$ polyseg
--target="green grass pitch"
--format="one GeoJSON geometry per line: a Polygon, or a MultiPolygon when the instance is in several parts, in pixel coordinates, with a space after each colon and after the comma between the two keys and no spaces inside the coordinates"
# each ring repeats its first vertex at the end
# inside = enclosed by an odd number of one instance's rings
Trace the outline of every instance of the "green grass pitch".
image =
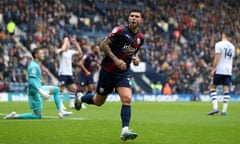
{"type": "MultiPolygon", "coordinates": [[[[4,120],[2,119],[4,115],[14,110],[18,113],[29,112],[28,103],[26,102],[0,102],[0,144],[119,144],[123,143],[134,144],[240,144],[240,104],[237,102],[230,102],[227,116],[213,115],[215,116],[208,116],[207,114],[212,108],[211,102],[136,102],[132,103],[132,118],[130,127],[140,135],[136,139],[124,142],[119,139],[121,129],[120,114],[120,103],[116,102],[107,102],[102,107],[90,106],[88,104],[87,108],[79,111],[72,110],[74,114],[63,119],[58,119],[56,110],[53,102],[44,102],[43,119],[39,120],[4,120]]],[[[219,103],[220,109],[221,107],[221,103],[219,103]]]]}

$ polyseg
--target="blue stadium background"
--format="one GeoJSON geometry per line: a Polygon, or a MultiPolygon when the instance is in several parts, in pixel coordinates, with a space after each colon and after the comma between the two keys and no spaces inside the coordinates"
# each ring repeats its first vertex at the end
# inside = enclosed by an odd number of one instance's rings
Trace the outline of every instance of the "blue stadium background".
{"type": "MultiPolygon", "coordinates": [[[[61,41],[66,34],[76,37],[84,51],[87,52],[92,44],[99,44],[100,40],[115,26],[121,24],[126,24],[126,18],[129,10],[133,8],[141,9],[144,13],[145,19],[141,29],[145,35],[145,43],[139,54],[141,59],[146,65],[146,72],[132,72],[134,87],[133,87],[135,95],[142,95],[163,94],[163,89],[167,83],[169,84],[173,94],[183,96],[188,95],[190,99],[207,94],[209,82],[208,76],[213,58],[214,54],[214,43],[220,39],[220,34],[221,30],[226,29],[233,34],[233,42],[236,47],[236,54],[233,72],[233,83],[231,87],[231,92],[237,100],[240,93],[239,75],[240,59],[240,18],[239,11],[240,1],[236,0],[214,0],[210,1],[206,0],[185,0],[183,1],[175,0],[73,0],[0,0],[0,92],[15,93],[25,93],[26,88],[27,76],[26,67],[31,58],[29,52],[36,47],[43,47],[45,52],[46,57],[42,65],[43,73],[43,80],[44,84],[58,84],[57,75],[58,65],[57,56],[54,51],[56,48],[60,48],[61,41]],[[157,85],[159,89],[153,89],[157,85]]],[[[80,70],[76,63],[79,58],[74,56],[73,61],[74,74],[78,85],[78,74],[80,70]]]]}

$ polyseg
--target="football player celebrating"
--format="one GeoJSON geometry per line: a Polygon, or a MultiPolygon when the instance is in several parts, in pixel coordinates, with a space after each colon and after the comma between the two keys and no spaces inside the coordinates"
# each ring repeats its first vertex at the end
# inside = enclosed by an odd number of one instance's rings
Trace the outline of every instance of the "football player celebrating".
{"type": "Polygon", "coordinates": [[[131,61],[135,65],[139,65],[139,58],[137,57],[137,53],[144,41],[144,37],[140,30],[140,26],[143,21],[143,14],[138,10],[130,10],[128,17],[128,25],[122,25],[115,27],[101,43],[100,46],[105,55],[101,64],[101,68],[98,81],[97,90],[97,94],[87,93],[82,96],[80,92],[77,95],[75,106],[77,110],[81,109],[81,103],[93,104],[99,106],[103,105],[108,95],[109,94],[116,90],[121,100],[121,112],[120,112],[122,123],[122,128],[120,138],[124,141],[130,139],[134,139],[138,136],[137,133],[130,131],[129,127],[131,116],[131,102],[132,92],[130,82],[130,78],[131,78],[129,70],[131,61]]]}

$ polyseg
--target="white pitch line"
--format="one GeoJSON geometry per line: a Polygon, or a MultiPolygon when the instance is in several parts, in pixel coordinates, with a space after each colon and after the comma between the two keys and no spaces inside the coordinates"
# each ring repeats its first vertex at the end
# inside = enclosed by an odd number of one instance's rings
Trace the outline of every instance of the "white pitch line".
{"type": "MultiPolygon", "coordinates": [[[[64,117],[63,119],[74,120],[86,120],[86,118],[82,118],[78,117],[79,118],[75,117],[66,117],[68,116],[64,117]]],[[[43,118],[48,119],[59,119],[59,117],[57,116],[43,116],[43,118]]]]}
{"type": "MultiPolygon", "coordinates": [[[[62,119],[67,120],[88,120],[86,118],[78,117],[67,117],[67,116],[62,119]]],[[[42,119],[43,117],[44,121],[48,119],[59,119],[59,117],[57,116],[43,116],[42,119]]],[[[8,114],[0,113],[0,116],[4,116],[8,114]]],[[[24,119],[29,121],[31,119],[24,119]]],[[[35,118],[34,121],[36,121],[35,118]]],[[[23,118],[22,120],[24,120],[23,118]]]]}
{"type": "Polygon", "coordinates": [[[7,114],[1,113],[0,112],[0,116],[5,116],[7,114]]]}

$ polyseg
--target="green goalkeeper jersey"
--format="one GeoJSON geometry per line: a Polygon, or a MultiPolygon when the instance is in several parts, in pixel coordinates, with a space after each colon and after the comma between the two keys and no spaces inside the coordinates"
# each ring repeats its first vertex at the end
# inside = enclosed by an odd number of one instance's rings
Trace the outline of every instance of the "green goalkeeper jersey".
{"type": "Polygon", "coordinates": [[[30,64],[28,66],[28,87],[30,91],[38,91],[41,86],[42,86],[41,81],[42,83],[41,78],[41,72],[40,65],[34,60],[32,60],[30,64]]]}

